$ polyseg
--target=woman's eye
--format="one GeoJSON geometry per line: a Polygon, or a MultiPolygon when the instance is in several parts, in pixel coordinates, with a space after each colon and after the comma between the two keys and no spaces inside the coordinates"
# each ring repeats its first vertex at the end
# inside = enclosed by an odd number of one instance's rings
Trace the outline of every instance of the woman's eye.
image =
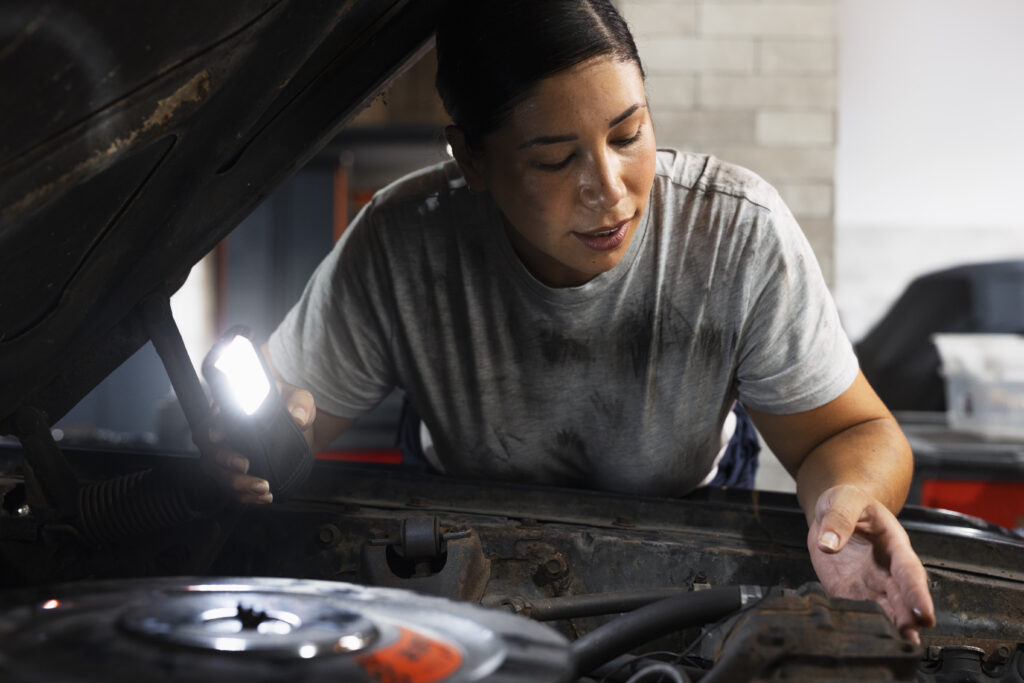
{"type": "Polygon", "coordinates": [[[636,132],[630,137],[621,139],[613,140],[612,143],[613,144],[620,147],[625,147],[630,145],[636,142],[640,137],[642,132],[642,128],[638,128],[636,132]]]}
{"type": "Polygon", "coordinates": [[[567,166],[573,157],[575,155],[571,154],[560,162],[552,163],[536,162],[536,167],[542,170],[553,171],[561,170],[567,166]]]}

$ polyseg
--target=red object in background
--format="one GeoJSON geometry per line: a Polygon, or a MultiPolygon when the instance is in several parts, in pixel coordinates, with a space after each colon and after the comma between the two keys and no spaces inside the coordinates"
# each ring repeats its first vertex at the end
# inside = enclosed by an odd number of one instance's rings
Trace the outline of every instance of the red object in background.
{"type": "Polygon", "coordinates": [[[921,505],[928,507],[947,509],[981,518],[1008,528],[1024,527],[1024,482],[954,480],[939,479],[923,481],[921,487],[921,505]]]}
{"type": "Polygon", "coordinates": [[[398,450],[345,450],[343,451],[323,451],[315,454],[315,460],[350,462],[396,465],[402,464],[402,453],[398,450]]]}

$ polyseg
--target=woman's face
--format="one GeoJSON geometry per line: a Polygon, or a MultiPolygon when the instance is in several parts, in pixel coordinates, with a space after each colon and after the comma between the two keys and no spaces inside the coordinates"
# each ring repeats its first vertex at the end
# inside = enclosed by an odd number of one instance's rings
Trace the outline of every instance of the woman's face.
{"type": "Polygon", "coordinates": [[[525,265],[537,279],[551,287],[577,286],[614,267],[626,252],[647,205],[655,170],[655,141],[639,68],[634,63],[598,56],[541,81],[513,111],[505,126],[484,138],[482,153],[475,156],[476,187],[490,191],[502,213],[511,243],[525,265]]]}

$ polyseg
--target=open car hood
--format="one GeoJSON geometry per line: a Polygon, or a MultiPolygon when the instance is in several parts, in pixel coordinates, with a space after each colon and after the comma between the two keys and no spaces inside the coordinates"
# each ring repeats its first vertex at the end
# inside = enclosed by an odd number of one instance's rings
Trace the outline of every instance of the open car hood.
{"type": "Polygon", "coordinates": [[[138,308],[147,296],[168,297],[184,280],[190,268],[286,178],[308,160],[391,79],[429,47],[440,0],[348,0],[301,2],[290,0],[188,0],[159,4],[114,0],[32,2],[16,0],[0,7],[0,178],[0,426],[21,406],[39,408],[54,422],[149,338],[138,308]]]}

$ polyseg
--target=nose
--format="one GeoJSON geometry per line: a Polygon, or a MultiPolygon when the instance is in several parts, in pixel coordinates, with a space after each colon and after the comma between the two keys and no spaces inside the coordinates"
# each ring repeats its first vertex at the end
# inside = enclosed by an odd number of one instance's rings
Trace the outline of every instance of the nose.
{"type": "Polygon", "coordinates": [[[580,184],[580,198],[582,203],[589,208],[596,209],[606,209],[614,206],[626,196],[626,190],[622,175],[621,161],[614,156],[607,153],[598,153],[593,156],[590,163],[581,171],[580,184]]]}

